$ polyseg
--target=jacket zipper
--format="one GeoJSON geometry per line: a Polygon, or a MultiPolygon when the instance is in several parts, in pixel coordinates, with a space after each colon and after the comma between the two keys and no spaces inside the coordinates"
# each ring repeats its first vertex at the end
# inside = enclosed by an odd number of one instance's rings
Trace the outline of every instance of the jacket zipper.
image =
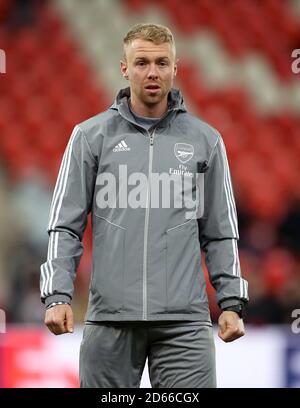
{"type": "Polygon", "coordinates": [[[152,173],[153,153],[153,144],[154,140],[155,128],[149,136],[150,140],[149,153],[149,160],[148,179],[147,190],[146,209],[145,216],[144,239],[143,263],[143,320],[147,320],[147,265],[148,245],[148,241],[149,219],[150,210],[151,196],[151,177],[152,173]]]}
{"type": "MultiPolygon", "coordinates": [[[[149,157],[148,180],[147,189],[146,210],[145,214],[144,235],[143,260],[143,314],[142,319],[147,321],[147,271],[148,239],[149,219],[151,194],[150,187],[151,183],[150,182],[150,178],[152,173],[153,151],[153,144],[155,131],[155,127],[151,133],[147,132],[149,136],[150,141],[149,152],[149,157]]],[[[123,118],[139,128],[142,128],[136,125],[136,123],[120,113],[123,118]]],[[[179,108],[174,108],[171,110],[169,110],[161,120],[165,118],[171,111],[175,112],[179,108]]]]}

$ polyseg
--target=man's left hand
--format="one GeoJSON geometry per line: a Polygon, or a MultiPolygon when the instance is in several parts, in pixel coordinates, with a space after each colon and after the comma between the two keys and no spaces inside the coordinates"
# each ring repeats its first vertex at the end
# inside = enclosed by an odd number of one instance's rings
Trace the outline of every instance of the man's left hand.
{"type": "Polygon", "coordinates": [[[223,311],[218,319],[219,329],[218,336],[225,342],[230,342],[235,340],[245,335],[245,330],[243,321],[236,312],[232,311],[223,311]]]}

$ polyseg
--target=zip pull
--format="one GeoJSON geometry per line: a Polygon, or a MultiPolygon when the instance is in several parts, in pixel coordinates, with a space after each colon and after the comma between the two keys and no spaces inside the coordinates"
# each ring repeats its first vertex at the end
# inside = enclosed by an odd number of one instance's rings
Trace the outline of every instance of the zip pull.
{"type": "Polygon", "coordinates": [[[153,144],[155,130],[150,134],[149,133],[150,142],[151,147],[153,144]]]}
{"type": "Polygon", "coordinates": [[[202,162],[197,162],[197,173],[204,173],[207,169],[207,167],[208,161],[206,160],[202,162]]]}

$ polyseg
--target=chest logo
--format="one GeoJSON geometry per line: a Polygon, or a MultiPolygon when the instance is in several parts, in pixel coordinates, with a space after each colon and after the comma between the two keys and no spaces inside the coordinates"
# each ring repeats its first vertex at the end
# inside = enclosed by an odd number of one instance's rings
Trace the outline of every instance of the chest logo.
{"type": "Polygon", "coordinates": [[[192,145],[184,143],[176,143],[174,146],[174,152],[176,157],[181,163],[185,163],[187,162],[193,157],[194,153],[194,148],[192,145]]]}
{"type": "Polygon", "coordinates": [[[132,150],[128,146],[124,140],[120,140],[122,141],[116,145],[113,150],[113,152],[117,152],[128,151],[132,150]]]}

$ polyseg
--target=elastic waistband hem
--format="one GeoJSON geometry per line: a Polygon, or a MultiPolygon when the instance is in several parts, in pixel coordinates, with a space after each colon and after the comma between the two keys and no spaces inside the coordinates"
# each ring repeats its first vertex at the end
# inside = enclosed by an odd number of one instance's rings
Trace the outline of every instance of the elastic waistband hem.
{"type": "Polygon", "coordinates": [[[109,321],[137,321],[141,322],[154,321],[192,321],[200,323],[200,322],[206,325],[212,325],[210,318],[207,315],[207,313],[200,313],[178,314],[162,314],[148,315],[147,319],[145,320],[142,315],[122,314],[123,313],[110,314],[99,313],[95,314],[88,314],[85,319],[86,322],[109,321]]]}

